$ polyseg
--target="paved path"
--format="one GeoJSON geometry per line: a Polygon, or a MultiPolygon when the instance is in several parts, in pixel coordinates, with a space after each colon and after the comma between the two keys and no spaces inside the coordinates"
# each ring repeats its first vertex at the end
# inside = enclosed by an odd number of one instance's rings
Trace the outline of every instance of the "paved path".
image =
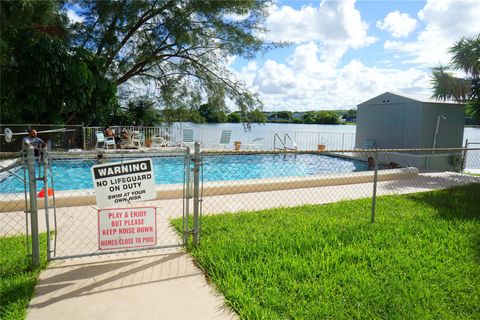
{"type": "Polygon", "coordinates": [[[193,263],[189,255],[183,252],[171,250],[167,252],[147,255],[141,254],[107,258],[92,258],[71,260],[67,262],[54,262],[42,273],[27,315],[27,320],[78,319],[96,319],[109,320],[132,319],[136,320],[161,319],[237,319],[236,315],[224,307],[223,297],[216,294],[207,283],[203,274],[193,263]]]}

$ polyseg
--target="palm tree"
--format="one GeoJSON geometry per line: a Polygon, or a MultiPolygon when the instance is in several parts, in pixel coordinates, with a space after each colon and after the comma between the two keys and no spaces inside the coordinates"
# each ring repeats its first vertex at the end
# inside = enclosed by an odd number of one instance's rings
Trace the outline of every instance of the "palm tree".
{"type": "Polygon", "coordinates": [[[466,104],[467,112],[480,124],[480,34],[471,38],[463,38],[454,44],[450,51],[453,56],[449,66],[440,66],[432,69],[432,73],[433,97],[438,100],[454,100],[466,104]],[[449,72],[451,70],[459,70],[464,73],[464,77],[458,77],[449,72]]]}

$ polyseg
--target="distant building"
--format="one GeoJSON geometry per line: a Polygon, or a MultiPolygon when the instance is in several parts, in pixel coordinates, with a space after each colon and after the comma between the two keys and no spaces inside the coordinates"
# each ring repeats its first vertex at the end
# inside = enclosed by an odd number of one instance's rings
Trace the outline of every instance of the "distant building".
{"type": "Polygon", "coordinates": [[[356,123],[357,119],[357,117],[355,116],[342,116],[342,119],[346,120],[344,121],[347,122],[356,123]]]}
{"type": "Polygon", "coordinates": [[[294,119],[302,119],[303,117],[304,112],[293,112],[292,117],[294,119]]]}
{"type": "MultiPolygon", "coordinates": [[[[375,148],[388,149],[423,148],[462,148],[465,115],[464,110],[464,105],[449,101],[436,101],[424,95],[404,94],[386,92],[358,105],[357,114],[356,139],[356,147],[360,148],[366,141],[373,142],[375,148]]],[[[410,157],[409,159],[402,161],[404,165],[410,164],[422,167],[421,161],[410,157]]],[[[442,164],[438,164],[438,167],[453,169],[446,164],[448,163],[458,164],[458,160],[444,159],[442,164]]],[[[432,167],[432,160],[423,167],[432,167]]]]}

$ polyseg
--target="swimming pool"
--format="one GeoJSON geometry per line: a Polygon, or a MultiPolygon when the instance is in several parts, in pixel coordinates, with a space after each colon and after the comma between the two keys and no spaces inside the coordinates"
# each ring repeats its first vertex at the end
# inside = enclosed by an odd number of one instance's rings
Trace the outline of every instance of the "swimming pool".
{"type": "MultiPolygon", "coordinates": [[[[338,157],[314,154],[285,155],[279,154],[251,155],[235,155],[203,156],[203,175],[204,181],[221,181],[266,178],[276,178],[297,176],[306,176],[330,173],[341,173],[367,171],[367,164],[362,161],[338,157]]],[[[93,160],[77,159],[52,160],[52,167],[55,190],[72,190],[93,189],[90,167],[97,163],[93,160]]],[[[156,184],[181,184],[184,180],[184,157],[152,157],[156,184]]],[[[0,193],[23,193],[23,181],[13,173],[0,181],[0,193]]],[[[23,178],[23,169],[18,169],[15,173],[23,178]]],[[[42,189],[43,185],[40,181],[37,189],[42,189]]]]}

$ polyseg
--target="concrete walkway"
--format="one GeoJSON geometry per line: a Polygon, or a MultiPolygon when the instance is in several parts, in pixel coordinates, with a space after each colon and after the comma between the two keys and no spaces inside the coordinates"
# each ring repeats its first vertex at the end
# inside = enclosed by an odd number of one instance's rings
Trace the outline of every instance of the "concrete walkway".
{"type": "Polygon", "coordinates": [[[202,272],[196,267],[188,254],[177,250],[161,250],[146,256],[144,252],[132,255],[70,260],[65,262],[53,262],[41,275],[35,291],[35,295],[30,304],[27,316],[28,320],[77,319],[100,319],[105,320],[136,319],[238,319],[234,313],[226,309],[223,297],[219,295],[208,285],[202,272]]]}

